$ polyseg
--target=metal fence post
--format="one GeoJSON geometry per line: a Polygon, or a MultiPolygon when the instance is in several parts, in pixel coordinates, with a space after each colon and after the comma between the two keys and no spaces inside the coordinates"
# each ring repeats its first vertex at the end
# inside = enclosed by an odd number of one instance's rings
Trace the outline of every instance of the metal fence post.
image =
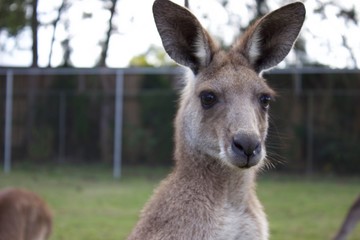
{"type": "Polygon", "coordinates": [[[122,70],[117,70],[116,73],[116,78],[115,101],[115,118],[114,123],[115,127],[114,138],[114,143],[113,166],[113,177],[117,179],[121,177],[122,147],[122,133],[123,111],[123,97],[124,75],[124,71],[122,70]]]}
{"type": "Polygon", "coordinates": [[[13,91],[13,71],[9,69],[6,73],[6,95],[5,118],[4,149],[4,173],[10,173],[11,169],[11,156],[12,134],[12,121],[13,91]]]}
{"type": "Polygon", "coordinates": [[[313,126],[314,116],[314,93],[310,91],[309,91],[307,95],[307,140],[307,144],[306,148],[307,150],[306,171],[307,175],[312,175],[313,171],[313,146],[314,138],[313,140],[314,130],[313,126]]]}
{"type": "Polygon", "coordinates": [[[58,161],[61,163],[64,162],[65,150],[65,143],[66,123],[66,94],[65,92],[61,92],[59,95],[59,140],[59,144],[58,148],[59,154],[58,158],[59,157],[58,161]]]}

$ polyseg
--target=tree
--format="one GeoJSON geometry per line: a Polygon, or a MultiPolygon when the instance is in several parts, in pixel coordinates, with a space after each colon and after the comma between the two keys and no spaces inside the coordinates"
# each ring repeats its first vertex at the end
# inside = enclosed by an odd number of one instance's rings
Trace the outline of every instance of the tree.
{"type": "MultiPolygon", "coordinates": [[[[336,16],[336,20],[342,23],[344,27],[341,29],[337,28],[336,32],[342,39],[342,44],[345,49],[347,49],[349,55],[349,59],[352,63],[353,67],[360,67],[358,58],[354,53],[354,46],[351,46],[350,41],[355,36],[349,29],[356,27],[358,32],[359,25],[358,20],[359,16],[359,12],[356,10],[356,6],[354,5],[351,6],[347,1],[340,2],[334,1],[325,2],[318,0],[316,1],[317,5],[313,11],[313,13],[319,15],[322,20],[325,21],[331,20],[332,17],[336,16]],[[331,12],[331,14],[328,13],[331,12]]],[[[330,53],[333,47],[332,39],[327,36],[324,40],[329,49],[330,53]]],[[[315,33],[311,33],[318,37],[320,37],[315,33]]]]}
{"type": "MultiPolygon", "coordinates": [[[[6,31],[8,38],[16,38],[19,33],[28,25],[27,13],[28,7],[31,7],[32,13],[30,19],[30,25],[32,33],[32,49],[31,47],[32,55],[32,60],[31,67],[38,67],[38,31],[39,23],[37,19],[37,12],[38,0],[33,0],[29,1],[23,0],[14,0],[16,1],[8,0],[0,1],[0,31],[6,31]]],[[[1,50],[5,50],[5,46],[4,45],[1,50]]]]}
{"type": "Polygon", "coordinates": [[[3,0],[1,1],[0,2],[0,32],[2,31],[6,31],[9,36],[9,37],[13,37],[17,35],[23,28],[26,24],[26,1],[24,0],[3,0]]]}
{"type": "Polygon", "coordinates": [[[117,2],[117,0],[111,0],[111,4],[109,9],[110,15],[110,17],[108,23],[108,28],[104,42],[102,44],[102,50],[100,55],[100,59],[98,65],[104,67],[106,66],[106,59],[107,57],[109,44],[111,35],[114,27],[112,22],[113,16],[114,16],[117,2]]]}
{"type": "Polygon", "coordinates": [[[189,0],[185,0],[184,2],[184,6],[189,9],[190,8],[189,4],[189,0]]]}
{"type": "Polygon", "coordinates": [[[38,0],[32,0],[32,12],[31,21],[32,39],[32,67],[38,67],[38,29],[39,23],[37,17],[37,12],[38,0]]]}
{"type": "MultiPolygon", "coordinates": [[[[53,33],[52,35],[50,48],[49,55],[48,67],[51,67],[51,62],[53,51],[53,50],[55,39],[56,30],[61,18],[61,16],[64,10],[68,9],[70,5],[67,0],[63,0],[59,8],[58,9],[58,13],[56,19],[52,22],[53,28],[53,33]]],[[[68,50],[69,48],[68,40],[67,38],[67,43],[63,43],[64,53],[64,65],[68,65],[68,61],[70,53],[68,50]]]]}
{"type": "MultiPolygon", "coordinates": [[[[106,162],[110,161],[111,152],[110,135],[111,130],[110,129],[110,117],[112,102],[108,97],[114,88],[113,83],[110,78],[106,75],[101,75],[101,84],[104,92],[104,96],[103,101],[101,106],[100,129],[99,127],[100,133],[100,144],[101,156],[102,160],[106,162]]],[[[106,60],[108,53],[109,44],[112,32],[114,27],[112,21],[115,13],[117,0],[111,0],[111,4],[109,8],[110,16],[108,23],[108,30],[107,30],[104,42],[102,44],[102,49],[99,60],[98,65],[102,67],[106,67],[106,60]]]]}

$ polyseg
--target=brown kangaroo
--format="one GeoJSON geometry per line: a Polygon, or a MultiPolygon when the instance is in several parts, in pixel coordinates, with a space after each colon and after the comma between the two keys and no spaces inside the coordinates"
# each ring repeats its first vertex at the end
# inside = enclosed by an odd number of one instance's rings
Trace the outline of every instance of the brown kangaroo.
{"type": "Polygon", "coordinates": [[[276,65],[285,58],[297,38],[305,17],[305,9],[303,3],[297,2],[283,7],[261,18],[252,26],[227,50],[222,50],[219,46],[202,27],[196,17],[186,9],[166,0],[155,0],[153,7],[154,19],[164,47],[169,56],[178,63],[190,69],[181,98],[175,122],[175,167],[171,174],[162,182],[142,211],[140,219],[127,240],[192,239],[222,239],[227,240],[236,239],[253,240],[269,238],[268,225],[265,214],[255,192],[255,184],[256,172],[266,164],[265,140],[267,135],[269,104],[275,93],[261,76],[262,72],[276,65]]]}
{"type": "Polygon", "coordinates": [[[46,203],[38,196],[34,193],[23,189],[10,188],[0,191],[0,240],[48,240],[52,229],[52,215],[46,203]]]}

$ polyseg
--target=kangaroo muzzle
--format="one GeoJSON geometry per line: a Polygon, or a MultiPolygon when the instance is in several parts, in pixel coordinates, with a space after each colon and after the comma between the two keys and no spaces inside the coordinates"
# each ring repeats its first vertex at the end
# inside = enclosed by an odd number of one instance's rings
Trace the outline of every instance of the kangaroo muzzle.
{"type": "Polygon", "coordinates": [[[262,145],[260,137],[255,134],[242,133],[238,133],[233,136],[231,146],[232,156],[231,163],[238,167],[243,168],[248,168],[254,166],[259,163],[262,157],[262,145]]]}

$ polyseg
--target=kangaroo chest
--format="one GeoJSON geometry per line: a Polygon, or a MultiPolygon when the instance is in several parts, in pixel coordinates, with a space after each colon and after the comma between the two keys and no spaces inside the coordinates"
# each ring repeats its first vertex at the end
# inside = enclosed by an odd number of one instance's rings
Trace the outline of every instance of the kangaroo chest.
{"type": "Polygon", "coordinates": [[[227,203],[221,211],[219,229],[216,235],[216,240],[241,240],[246,239],[257,240],[261,240],[266,239],[266,232],[267,230],[262,227],[262,223],[267,221],[265,218],[261,219],[255,214],[248,210],[247,206],[233,206],[227,203]]]}

